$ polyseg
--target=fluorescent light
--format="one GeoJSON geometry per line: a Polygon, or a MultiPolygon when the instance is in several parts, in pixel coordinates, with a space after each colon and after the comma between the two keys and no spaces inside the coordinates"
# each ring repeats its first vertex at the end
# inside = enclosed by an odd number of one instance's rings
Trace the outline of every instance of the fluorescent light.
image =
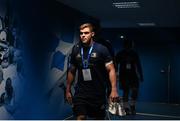
{"type": "Polygon", "coordinates": [[[153,22],[148,22],[150,23],[138,23],[139,26],[153,26],[157,25],[153,22]]]}
{"type": "Polygon", "coordinates": [[[117,8],[140,8],[139,2],[113,2],[112,5],[117,8]]]}

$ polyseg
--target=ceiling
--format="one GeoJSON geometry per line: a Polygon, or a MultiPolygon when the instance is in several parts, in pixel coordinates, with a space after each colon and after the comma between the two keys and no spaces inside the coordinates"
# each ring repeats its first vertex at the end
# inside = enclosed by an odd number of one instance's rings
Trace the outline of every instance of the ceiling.
{"type": "Polygon", "coordinates": [[[128,27],[137,27],[141,26],[146,27],[180,27],[180,0],[56,0],[62,3],[87,14],[88,15],[92,16],[100,20],[102,28],[103,27],[111,28],[128,27]],[[115,4],[124,4],[118,2],[122,2],[126,3],[128,2],[133,3],[133,2],[138,4],[136,7],[132,8],[119,8],[115,7],[115,4]]]}

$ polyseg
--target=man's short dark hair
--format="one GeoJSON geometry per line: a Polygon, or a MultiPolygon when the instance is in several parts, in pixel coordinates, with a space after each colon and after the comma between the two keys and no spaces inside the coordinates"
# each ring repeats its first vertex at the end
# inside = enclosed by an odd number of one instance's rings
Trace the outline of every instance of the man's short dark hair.
{"type": "Polygon", "coordinates": [[[90,23],[85,23],[81,25],[80,26],[79,28],[80,30],[85,28],[87,27],[90,28],[91,31],[94,32],[94,25],[90,23]]]}

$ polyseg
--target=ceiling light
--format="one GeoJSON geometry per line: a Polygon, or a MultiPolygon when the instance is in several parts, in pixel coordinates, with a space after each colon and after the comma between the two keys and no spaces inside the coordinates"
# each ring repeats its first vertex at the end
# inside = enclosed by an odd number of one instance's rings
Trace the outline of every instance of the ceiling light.
{"type": "Polygon", "coordinates": [[[119,37],[122,39],[125,37],[122,35],[119,37]]]}
{"type": "Polygon", "coordinates": [[[150,23],[138,23],[139,26],[153,26],[157,25],[153,22],[148,22],[150,23]]]}
{"type": "Polygon", "coordinates": [[[136,1],[132,2],[113,2],[112,5],[117,8],[140,8],[139,2],[134,2],[136,1]]]}

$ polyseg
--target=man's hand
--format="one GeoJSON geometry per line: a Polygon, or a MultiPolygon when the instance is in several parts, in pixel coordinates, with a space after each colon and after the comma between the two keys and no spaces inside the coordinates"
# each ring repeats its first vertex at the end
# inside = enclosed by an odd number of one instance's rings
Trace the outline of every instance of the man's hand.
{"type": "Polygon", "coordinates": [[[109,97],[111,102],[115,102],[118,101],[119,97],[117,90],[118,89],[113,89],[112,87],[111,93],[109,97]]]}
{"type": "Polygon", "coordinates": [[[71,105],[72,103],[72,95],[70,91],[66,91],[66,98],[69,104],[71,105]]]}

